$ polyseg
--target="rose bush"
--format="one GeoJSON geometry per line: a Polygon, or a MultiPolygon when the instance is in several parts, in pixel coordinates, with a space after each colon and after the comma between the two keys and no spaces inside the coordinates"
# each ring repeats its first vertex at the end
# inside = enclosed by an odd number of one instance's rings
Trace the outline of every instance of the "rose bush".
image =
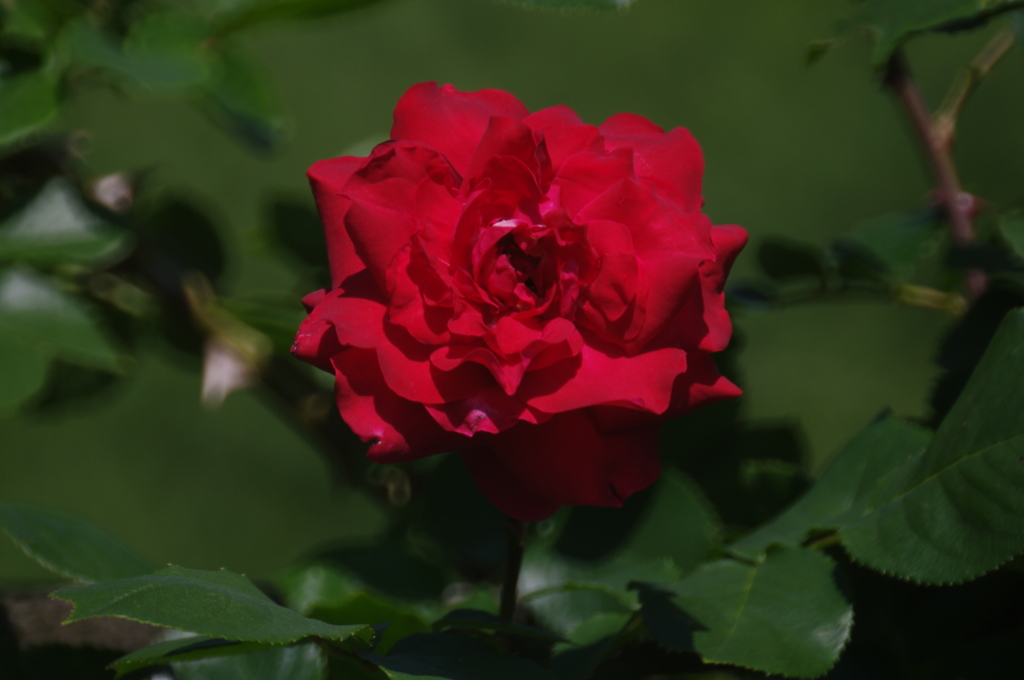
{"type": "Polygon", "coordinates": [[[719,374],[710,354],[726,347],[732,330],[723,295],[724,278],[748,235],[740,226],[713,226],[701,212],[702,153],[686,129],[663,130],[641,116],[620,113],[595,128],[562,105],[531,113],[513,96],[500,90],[463,91],[424,82],[409,89],[396,105],[390,141],[378,145],[367,158],[344,157],[316,162],[308,173],[326,234],[333,287],[305,297],[309,315],[299,330],[293,354],[336,375],[336,399],[343,419],[370,446],[368,456],[376,462],[396,462],[458,450],[483,493],[503,512],[526,521],[547,517],[563,504],[616,506],[659,475],[658,437],[661,421],[713,401],[738,395],[740,390],[719,374]]]}

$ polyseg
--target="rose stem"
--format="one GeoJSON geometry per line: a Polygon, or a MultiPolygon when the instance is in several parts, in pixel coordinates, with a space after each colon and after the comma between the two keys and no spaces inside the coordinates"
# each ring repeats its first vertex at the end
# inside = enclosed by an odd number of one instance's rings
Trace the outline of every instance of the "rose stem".
{"type": "MultiPolygon", "coordinates": [[[[967,247],[975,240],[970,201],[964,200],[958,175],[951,153],[952,133],[952,121],[945,119],[937,121],[933,118],[910,71],[902,50],[896,50],[889,59],[884,78],[885,85],[895,93],[906,113],[927,155],[936,184],[938,200],[949,218],[951,238],[957,247],[967,247]]],[[[985,273],[981,270],[971,269],[966,272],[965,279],[968,295],[972,300],[976,299],[984,292],[987,282],[985,273]]],[[[957,101],[952,110],[959,111],[963,101],[957,101]]],[[[997,54],[1005,53],[1003,49],[995,50],[997,54]]],[[[988,64],[985,72],[992,67],[988,64]]]]}
{"type": "Polygon", "coordinates": [[[506,516],[506,527],[507,547],[506,566],[501,594],[500,607],[500,618],[506,621],[511,621],[515,612],[517,600],[517,586],[522,562],[525,539],[525,523],[521,520],[506,516]]]}

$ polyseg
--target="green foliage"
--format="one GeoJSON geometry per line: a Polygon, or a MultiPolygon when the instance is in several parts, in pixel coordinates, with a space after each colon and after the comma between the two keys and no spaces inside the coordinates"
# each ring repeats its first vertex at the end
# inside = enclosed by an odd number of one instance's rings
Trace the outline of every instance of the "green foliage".
{"type": "Polygon", "coordinates": [[[853,609],[838,590],[833,580],[834,563],[828,557],[807,549],[779,547],[756,565],[728,559],[710,562],[666,590],[672,593],[671,603],[681,611],[673,614],[666,610],[666,600],[648,587],[642,612],[653,607],[647,629],[659,643],[676,652],[694,649],[708,662],[733,664],[775,674],[806,678],[822,675],[834,665],[849,637],[853,622],[853,609]]]}
{"type": "Polygon", "coordinates": [[[959,400],[946,417],[929,446],[900,470],[890,486],[879,486],[864,510],[849,512],[840,532],[840,539],[853,558],[883,572],[925,583],[963,583],[993,569],[1024,551],[1024,468],[1020,465],[1024,452],[1024,420],[1018,416],[1024,403],[1024,310],[1009,313],[959,400]]]}
{"type": "Polygon", "coordinates": [[[502,654],[491,642],[456,633],[414,634],[402,639],[387,656],[364,653],[363,657],[390,671],[415,676],[425,676],[455,680],[477,680],[484,677],[495,680],[555,680],[555,676],[549,671],[528,660],[509,654],[502,654]]]}
{"type": "Polygon", "coordinates": [[[46,184],[27,206],[0,225],[0,262],[13,261],[42,266],[50,266],[66,263],[89,265],[112,261],[124,253],[132,245],[127,234],[113,226],[87,207],[76,190],[63,178],[57,177],[46,184]]]}
{"type": "Polygon", "coordinates": [[[0,333],[0,372],[5,377],[0,383],[0,417],[6,416],[14,412],[18,405],[30,398],[40,390],[46,381],[48,361],[31,347],[9,335],[0,333]]]}
{"type": "Polygon", "coordinates": [[[0,528],[28,555],[45,567],[58,574],[82,582],[101,582],[133,577],[151,573],[157,567],[84,520],[64,513],[10,504],[0,504],[0,528]]]}
{"type": "Polygon", "coordinates": [[[621,10],[629,7],[636,0],[498,0],[514,4],[537,8],[570,10],[575,9],[593,9],[610,10],[617,9],[621,10]]]}
{"type": "Polygon", "coordinates": [[[515,635],[542,640],[553,643],[564,642],[563,638],[536,627],[508,622],[488,612],[471,609],[456,609],[446,614],[432,624],[432,629],[436,632],[450,628],[491,631],[508,635],[515,635]]]}
{"type": "Polygon", "coordinates": [[[133,667],[128,661],[134,657],[138,660],[134,667],[143,667],[158,663],[170,663],[178,680],[322,680],[325,676],[327,661],[326,654],[315,643],[309,643],[280,647],[262,648],[258,643],[235,643],[229,648],[238,652],[226,655],[223,647],[208,649],[210,657],[202,658],[203,650],[189,652],[187,648],[200,646],[205,640],[201,638],[191,637],[146,648],[116,661],[114,665],[119,673],[129,672],[133,667]],[[154,653],[159,646],[170,650],[157,657],[154,653]]]}
{"type": "Polygon", "coordinates": [[[88,585],[69,586],[54,592],[53,597],[70,601],[75,606],[67,622],[99,616],[116,616],[225,639],[274,645],[289,644],[312,638],[329,640],[345,648],[357,650],[367,647],[374,636],[372,630],[366,625],[338,626],[307,618],[275,603],[243,576],[224,570],[213,572],[170,566],[149,575],[88,585]]]}
{"type": "Polygon", "coordinates": [[[15,268],[0,272],[0,335],[6,335],[31,346],[44,355],[103,370],[116,370],[118,356],[112,345],[97,326],[89,310],[77,299],[61,291],[49,280],[27,269],[15,268]]]}
{"type": "Polygon", "coordinates": [[[903,464],[922,451],[931,438],[931,433],[923,428],[908,424],[890,415],[886,415],[864,429],[839,451],[819,480],[806,494],[779,516],[731,545],[729,549],[754,557],[760,556],[772,544],[801,545],[811,534],[835,528],[838,517],[867,503],[880,485],[884,485],[903,464]]]}
{"type": "Polygon", "coordinates": [[[58,116],[58,105],[57,92],[58,80],[49,69],[40,68],[33,71],[6,77],[0,71],[0,153],[6,152],[10,147],[29,141],[47,128],[58,116]]]}
{"type": "Polygon", "coordinates": [[[1024,5],[1020,0],[865,0],[842,26],[844,30],[862,29],[870,32],[876,41],[871,63],[876,67],[883,66],[894,51],[915,34],[927,31],[955,30],[975,27],[998,14],[1016,9],[1024,5]]]}

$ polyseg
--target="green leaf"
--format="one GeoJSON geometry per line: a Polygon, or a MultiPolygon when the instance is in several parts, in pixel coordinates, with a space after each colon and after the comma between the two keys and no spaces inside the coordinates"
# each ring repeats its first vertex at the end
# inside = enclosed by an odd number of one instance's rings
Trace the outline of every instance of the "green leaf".
{"type": "Polygon", "coordinates": [[[641,559],[670,557],[683,573],[690,571],[703,562],[720,541],[720,528],[716,513],[699,489],[689,478],[674,468],[664,470],[654,490],[655,495],[642,522],[625,546],[626,553],[641,559]]]}
{"type": "Polygon", "coordinates": [[[270,338],[276,351],[283,353],[287,353],[294,342],[296,329],[307,316],[295,295],[281,295],[272,295],[250,296],[246,298],[233,298],[223,297],[218,300],[224,308],[242,322],[256,329],[270,338]]]}
{"type": "Polygon", "coordinates": [[[308,643],[280,648],[264,649],[243,654],[193,661],[172,663],[176,680],[323,680],[327,669],[327,657],[316,644],[308,643]]]}
{"type": "Polygon", "coordinates": [[[820,282],[823,287],[827,284],[830,267],[826,253],[818,246],[790,239],[775,237],[768,237],[762,243],[758,251],[758,261],[765,274],[776,281],[786,281],[804,278],[811,278],[820,282]]]}
{"type": "Polygon", "coordinates": [[[148,666],[247,654],[253,652],[268,649],[267,645],[257,642],[244,642],[236,640],[227,640],[204,635],[198,636],[187,635],[152,645],[133,652],[114,661],[111,666],[119,676],[148,666]]]}
{"type": "Polygon", "coordinates": [[[17,406],[39,392],[46,380],[48,361],[31,347],[0,331],[0,375],[4,376],[0,383],[0,418],[13,413],[17,406]]]}
{"type": "Polygon", "coordinates": [[[203,571],[171,566],[149,575],[89,585],[66,587],[53,593],[53,597],[70,601],[75,605],[67,622],[100,616],[115,616],[225,639],[276,644],[289,644],[313,637],[334,641],[355,650],[368,646],[373,637],[372,628],[364,625],[339,626],[304,617],[290,609],[277,605],[243,576],[227,571],[203,571]]]}
{"type": "Polygon", "coordinates": [[[552,650],[551,670],[563,680],[586,680],[608,655],[617,648],[624,628],[635,617],[634,613],[599,613],[583,621],[568,634],[569,642],[556,645],[552,650]]]}
{"type": "Polygon", "coordinates": [[[898,468],[926,447],[932,435],[928,430],[904,422],[888,414],[866,427],[838,452],[819,480],[807,493],[775,519],[730,546],[731,550],[757,557],[774,543],[797,545],[805,541],[813,531],[832,529],[838,527],[837,518],[870,499],[873,491],[898,468]]]}
{"type": "Polygon", "coordinates": [[[894,51],[913,35],[925,31],[966,29],[980,25],[995,15],[1024,6],[1022,0],[864,0],[850,19],[841,24],[841,30],[865,29],[876,39],[871,63],[876,67],[882,67],[894,51]]]}
{"type": "Polygon", "coordinates": [[[399,641],[387,656],[365,653],[360,656],[393,672],[415,676],[427,676],[452,680],[479,680],[484,677],[490,680],[557,680],[551,672],[526,659],[502,653],[486,641],[454,633],[413,634],[399,641]]]}
{"type": "Polygon", "coordinates": [[[599,9],[603,10],[624,9],[633,4],[637,0],[503,0],[512,4],[535,8],[564,9],[599,9]]]}
{"type": "Polygon", "coordinates": [[[839,535],[853,559],[881,571],[923,583],[941,584],[968,581],[1024,552],[1024,417],[1024,309],[1008,313],[961,395],[940,426],[928,448],[904,467],[891,490],[858,513],[848,513],[839,535]]]}
{"type": "Polygon", "coordinates": [[[152,573],[155,566],[122,544],[101,531],[88,521],[63,513],[18,505],[0,504],[0,528],[28,555],[45,567],[63,576],[83,582],[104,582],[152,573]]]}
{"type": "Polygon", "coordinates": [[[17,75],[0,80],[0,151],[25,142],[44,131],[57,117],[59,105],[58,100],[58,78],[48,70],[41,68],[34,71],[17,75]]]}
{"type": "Polygon", "coordinates": [[[536,627],[508,622],[488,612],[472,609],[456,609],[449,612],[443,617],[432,624],[432,628],[436,632],[449,628],[457,628],[490,631],[538,639],[553,643],[566,641],[562,637],[536,627]]]}
{"type": "Polygon", "coordinates": [[[343,12],[376,2],[378,0],[221,0],[212,19],[214,34],[221,35],[262,23],[283,20],[293,20],[319,18],[343,12]]]}
{"type": "Polygon", "coordinates": [[[76,0],[19,0],[3,4],[3,21],[0,25],[0,35],[5,41],[13,44],[31,46],[38,48],[44,47],[46,43],[57,31],[62,23],[72,17],[87,11],[86,5],[76,0]]]}
{"type": "Polygon", "coordinates": [[[648,630],[657,642],[667,648],[681,651],[691,647],[707,662],[732,664],[775,674],[806,678],[822,675],[832,667],[850,636],[854,612],[836,587],[832,574],[835,565],[826,555],[808,549],[781,547],[770,552],[765,560],[758,565],[723,559],[709,563],[669,588],[673,597],[652,597],[650,588],[645,591],[645,605],[655,607],[648,630]],[[669,603],[679,610],[673,622],[665,608],[669,603]]]}
{"type": "Polygon", "coordinates": [[[361,581],[330,564],[314,563],[288,570],[275,581],[287,605],[303,615],[334,624],[348,625],[358,623],[374,625],[388,623],[387,628],[376,643],[376,650],[383,654],[399,639],[412,633],[429,632],[430,628],[416,610],[407,604],[391,601],[365,591],[361,581]]]}
{"type": "Polygon", "coordinates": [[[59,357],[73,363],[110,371],[117,370],[117,354],[90,317],[89,312],[74,298],[60,291],[48,280],[26,269],[10,269],[6,271],[0,270],[0,333],[34,347],[42,353],[59,357]]]}
{"type": "Polygon", "coordinates": [[[1012,211],[1000,216],[997,225],[998,233],[1010,248],[1013,253],[1019,262],[1024,262],[1024,212],[1020,211],[1012,211]]]}
{"type": "Polygon", "coordinates": [[[150,14],[133,24],[123,43],[86,20],[71,21],[64,30],[60,39],[61,50],[72,68],[96,70],[106,75],[112,82],[128,92],[135,95],[176,94],[205,82],[209,73],[204,43],[207,37],[205,26],[199,18],[189,13],[168,11],[150,14]]]}
{"type": "Polygon", "coordinates": [[[945,232],[941,214],[931,207],[908,212],[892,214],[872,219],[860,224],[845,236],[835,241],[832,247],[839,261],[840,272],[847,278],[862,279],[905,280],[910,278],[923,260],[937,251],[944,239],[945,232]]]}
{"type": "Polygon", "coordinates": [[[199,101],[200,108],[210,116],[212,120],[226,131],[257,150],[268,150],[276,146],[284,136],[284,115],[276,93],[266,74],[267,70],[246,53],[236,46],[226,49],[222,45],[218,57],[211,63],[211,77],[201,90],[199,101]]]}
{"type": "Polygon", "coordinates": [[[70,262],[89,263],[118,256],[129,245],[126,234],[115,229],[87,208],[76,189],[66,179],[58,177],[50,181],[32,200],[27,206],[0,226],[0,261],[13,260],[42,265],[70,262]]]}

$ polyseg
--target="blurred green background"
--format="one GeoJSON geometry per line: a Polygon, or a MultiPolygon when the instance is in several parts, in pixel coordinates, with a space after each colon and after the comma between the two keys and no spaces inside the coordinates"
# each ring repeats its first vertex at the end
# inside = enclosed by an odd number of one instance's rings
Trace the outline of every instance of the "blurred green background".
{"type": "MultiPolygon", "coordinates": [[[[483,0],[389,0],[331,20],[267,26],[245,38],[275,79],[291,121],[288,141],[274,156],[253,155],[222,134],[192,108],[180,102],[134,102],[108,90],[77,91],[63,128],[86,131],[85,162],[96,175],[121,170],[146,170],[146,191],[184,194],[213,210],[231,249],[226,287],[233,293],[293,290],[297,281],[264,238],[264,207],[278,195],[310,200],[303,172],[311,163],[388,132],[393,104],[409,85],[426,80],[449,82],[464,90],[492,87],[512,91],[532,109],[564,103],[595,124],[617,111],[639,112],[665,127],[688,126],[706,153],[705,210],[716,223],[740,223],[751,232],[752,245],[736,265],[735,277],[756,275],[754,248],[766,234],[782,234],[825,242],[865,218],[912,207],[925,200],[930,182],[899,112],[869,71],[867,40],[852,40],[810,68],[803,63],[809,42],[830,35],[834,22],[850,8],[845,0],[641,0],[626,14],[534,12],[483,0]]],[[[226,567],[262,579],[320,541],[372,535],[383,522],[373,505],[355,492],[331,489],[326,466],[310,447],[250,393],[235,393],[218,412],[199,407],[199,372],[163,346],[144,351],[131,379],[115,393],[83,410],[0,421],[0,499],[66,509],[92,520],[153,559],[200,568],[226,567]]],[[[881,304],[809,305],[735,317],[742,339],[743,409],[749,419],[799,421],[805,434],[812,470],[884,406],[909,417],[926,415],[937,343],[952,320],[935,312],[881,304]]],[[[998,204],[1024,195],[1011,178],[1024,176],[1024,51],[1016,49],[983,86],[962,117],[957,154],[965,186],[998,204]]],[[[994,28],[975,34],[931,37],[914,42],[909,54],[929,101],[938,103],[955,69],[969,61],[994,28]]],[[[0,544],[0,580],[32,579],[43,574],[6,542],[0,544]]]]}

